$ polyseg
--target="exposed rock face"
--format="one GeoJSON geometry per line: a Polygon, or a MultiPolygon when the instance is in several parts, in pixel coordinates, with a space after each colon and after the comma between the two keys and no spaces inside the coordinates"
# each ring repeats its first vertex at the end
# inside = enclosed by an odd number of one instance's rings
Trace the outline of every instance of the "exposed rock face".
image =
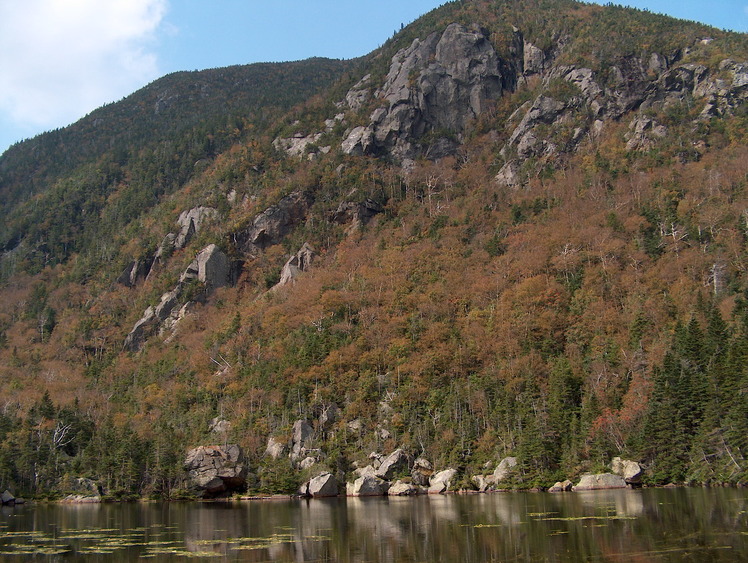
{"type": "Polygon", "coordinates": [[[312,426],[305,420],[297,420],[294,424],[291,445],[291,450],[290,457],[294,460],[298,459],[304,455],[314,433],[312,426]]]}
{"type": "Polygon", "coordinates": [[[365,475],[360,477],[353,482],[347,484],[347,494],[350,496],[381,496],[386,495],[389,488],[389,484],[378,477],[370,475],[365,475]]]}
{"type": "Polygon", "coordinates": [[[218,217],[218,211],[214,208],[199,206],[182,212],[178,218],[177,223],[180,227],[180,231],[176,236],[174,240],[174,248],[178,250],[184,248],[207,221],[214,220],[218,217]]]}
{"type": "Polygon", "coordinates": [[[325,472],[311,479],[301,486],[299,493],[303,496],[315,498],[332,497],[337,496],[339,487],[337,479],[330,472],[325,472]]]}
{"type": "Polygon", "coordinates": [[[457,474],[456,470],[450,468],[437,473],[432,476],[428,490],[429,494],[439,494],[451,490],[453,480],[457,474]]]}
{"type": "Polygon", "coordinates": [[[186,306],[183,302],[183,292],[187,284],[194,280],[203,283],[206,291],[211,291],[217,288],[222,287],[234,281],[235,267],[239,264],[232,264],[226,255],[214,243],[199,252],[197,256],[187,267],[180,277],[179,281],[174,289],[162,295],[159,303],[154,307],[148,307],[126,338],[123,347],[128,350],[135,351],[139,350],[146,338],[152,334],[158,326],[172,328],[175,324],[187,311],[186,306]]]}
{"type": "MultiPolygon", "coordinates": [[[[417,38],[409,47],[398,52],[394,57],[384,84],[374,96],[383,99],[389,104],[374,111],[368,127],[358,127],[351,131],[341,147],[347,154],[389,154],[398,159],[411,158],[421,152],[413,143],[428,132],[444,130],[459,136],[464,130],[466,124],[484,111],[487,101],[497,99],[507,85],[515,83],[516,77],[502,74],[503,65],[488,38],[486,31],[478,28],[468,29],[458,24],[450,24],[442,34],[434,33],[422,40],[417,38]]],[[[444,138],[438,145],[440,154],[425,154],[434,158],[453,152],[457,145],[457,139],[444,138]]],[[[346,98],[358,99],[353,89],[346,98]]]]}
{"type": "Polygon", "coordinates": [[[265,453],[274,459],[278,459],[286,454],[287,450],[286,444],[276,438],[271,436],[268,440],[265,453]]]}
{"type": "Polygon", "coordinates": [[[271,289],[275,290],[287,285],[294,283],[300,274],[308,269],[316,256],[316,254],[310,245],[304,243],[300,250],[288,260],[282,269],[279,282],[271,289]]]}
{"type": "Polygon", "coordinates": [[[498,483],[511,477],[515,473],[517,465],[517,461],[516,457],[506,457],[499,463],[493,474],[494,483],[498,483]]]}
{"type": "Polygon", "coordinates": [[[196,259],[197,265],[197,280],[205,284],[209,291],[229,284],[231,271],[229,259],[215,244],[212,244],[200,251],[196,259]]]}
{"type": "Polygon", "coordinates": [[[623,477],[609,473],[601,474],[586,475],[582,476],[579,483],[573,487],[573,491],[580,491],[604,489],[613,489],[626,488],[627,485],[623,477]]]}
{"type": "Polygon", "coordinates": [[[630,151],[638,150],[643,151],[650,150],[655,145],[657,140],[667,136],[667,128],[648,116],[638,115],[632,121],[629,127],[630,132],[626,134],[627,143],[625,148],[630,151]]]}
{"type": "Polygon", "coordinates": [[[641,466],[637,462],[629,460],[624,460],[619,457],[614,457],[611,462],[611,472],[622,477],[623,477],[627,484],[637,484],[641,483],[643,472],[641,466]]]}
{"type": "Polygon", "coordinates": [[[150,265],[153,261],[153,255],[141,259],[135,260],[131,262],[117,279],[117,283],[118,283],[127,287],[133,287],[146,278],[150,269],[150,265]]]}
{"type": "Polygon", "coordinates": [[[338,224],[350,224],[350,228],[354,229],[364,225],[372,218],[383,211],[382,206],[370,199],[367,199],[363,202],[341,202],[336,210],[330,216],[330,220],[338,224]]]}
{"type": "Polygon", "coordinates": [[[234,235],[238,250],[246,254],[254,255],[271,245],[276,244],[295,227],[299,225],[306,217],[308,211],[313,201],[311,195],[300,192],[295,192],[283,198],[275,205],[271,206],[256,217],[248,228],[234,235]]]}
{"type": "Polygon", "coordinates": [[[400,473],[406,474],[410,472],[410,468],[412,465],[412,457],[402,450],[398,448],[385,458],[377,470],[376,475],[381,478],[386,480],[390,480],[400,473]]]}
{"type": "Polygon", "coordinates": [[[228,492],[240,490],[246,487],[248,473],[243,452],[238,445],[230,445],[226,446],[201,446],[191,450],[187,453],[184,464],[184,468],[188,473],[192,485],[204,496],[216,496],[228,492]]]}

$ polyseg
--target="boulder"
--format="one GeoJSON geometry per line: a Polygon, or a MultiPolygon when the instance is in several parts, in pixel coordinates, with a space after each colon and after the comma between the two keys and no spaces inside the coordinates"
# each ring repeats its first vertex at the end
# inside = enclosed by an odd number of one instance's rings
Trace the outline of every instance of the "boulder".
{"type": "Polygon", "coordinates": [[[381,464],[376,472],[377,476],[385,480],[390,480],[399,474],[409,474],[412,463],[412,457],[403,450],[398,448],[382,460],[381,464]]]}
{"type": "Polygon", "coordinates": [[[569,480],[566,480],[562,482],[556,482],[553,486],[548,489],[548,492],[566,492],[571,491],[573,487],[573,483],[569,480]]]}
{"type": "Polygon", "coordinates": [[[281,271],[280,280],[271,290],[275,290],[279,288],[295,282],[299,275],[307,270],[316,256],[314,250],[305,242],[300,250],[286,262],[281,271]]]}
{"type": "Polygon", "coordinates": [[[7,505],[14,504],[16,499],[15,499],[14,495],[7,490],[6,490],[1,494],[0,495],[0,501],[2,505],[7,505]]]}
{"type": "Polygon", "coordinates": [[[611,472],[622,477],[623,477],[627,484],[637,484],[641,483],[642,476],[643,472],[641,466],[637,462],[629,460],[624,460],[619,457],[615,457],[611,462],[611,472]]]}
{"type": "Polygon", "coordinates": [[[594,474],[582,476],[579,482],[572,490],[577,491],[582,491],[604,489],[618,489],[627,487],[625,480],[621,476],[610,473],[606,473],[604,474],[594,474]]]}
{"type": "Polygon", "coordinates": [[[411,472],[411,478],[413,483],[418,486],[428,487],[430,479],[434,472],[433,467],[430,461],[422,457],[418,457],[414,462],[411,472]]]}
{"type": "Polygon", "coordinates": [[[386,495],[389,488],[389,484],[378,477],[370,475],[365,475],[352,482],[347,484],[347,494],[350,496],[381,496],[386,495]]]}
{"type": "Polygon", "coordinates": [[[316,462],[316,458],[309,456],[310,457],[305,457],[298,465],[299,470],[304,470],[308,469],[313,466],[316,462]]]}
{"type": "Polygon", "coordinates": [[[478,491],[483,492],[487,491],[490,489],[492,489],[495,482],[493,475],[484,475],[480,474],[471,476],[471,482],[474,484],[478,491]]]}
{"type": "Polygon", "coordinates": [[[428,494],[439,494],[451,490],[453,480],[457,474],[456,469],[447,469],[437,473],[432,476],[428,490],[428,494]]]}
{"type": "Polygon", "coordinates": [[[387,494],[389,496],[410,496],[419,494],[420,490],[417,486],[411,483],[403,482],[402,480],[398,480],[389,487],[387,494]]]}
{"type": "Polygon", "coordinates": [[[300,493],[303,496],[308,496],[314,498],[333,497],[338,495],[338,482],[332,473],[326,472],[318,475],[301,486],[300,493]]]}
{"type": "Polygon", "coordinates": [[[200,282],[204,283],[207,289],[211,290],[228,285],[230,281],[231,265],[227,255],[219,249],[217,245],[212,244],[201,250],[196,258],[197,266],[197,278],[200,282]]]}
{"type": "Polygon", "coordinates": [[[278,459],[286,454],[287,448],[286,443],[272,436],[268,438],[265,454],[274,459],[278,459]]]}
{"type": "Polygon", "coordinates": [[[239,446],[234,444],[226,446],[200,446],[189,451],[185,457],[184,468],[188,473],[191,484],[204,496],[215,496],[244,489],[247,483],[248,470],[243,452],[239,446]]]}
{"type": "Polygon", "coordinates": [[[516,470],[517,465],[517,461],[516,457],[506,457],[499,463],[493,474],[494,482],[498,483],[507,479],[513,476],[516,470]]]}

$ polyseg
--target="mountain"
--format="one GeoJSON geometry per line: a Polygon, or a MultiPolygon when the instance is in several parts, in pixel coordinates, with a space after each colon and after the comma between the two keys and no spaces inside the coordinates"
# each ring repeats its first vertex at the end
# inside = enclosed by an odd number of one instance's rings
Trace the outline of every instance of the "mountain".
{"type": "Polygon", "coordinates": [[[540,487],[605,469],[616,456],[638,461],[647,484],[742,482],[746,474],[748,304],[748,195],[748,36],[630,9],[561,0],[452,1],[410,24],[365,58],[350,62],[315,60],[171,75],[76,124],[15,146],[0,158],[0,191],[7,220],[3,228],[1,346],[0,483],[28,494],[67,494],[81,477],[95,479],[114,498],[142,495],[224,494],[234,486],[264,492],[295,491],[305,480],[328,470],[339,482],[378,478],[371,488],[407,476],[412,484],[457,488],[540,487]]]}

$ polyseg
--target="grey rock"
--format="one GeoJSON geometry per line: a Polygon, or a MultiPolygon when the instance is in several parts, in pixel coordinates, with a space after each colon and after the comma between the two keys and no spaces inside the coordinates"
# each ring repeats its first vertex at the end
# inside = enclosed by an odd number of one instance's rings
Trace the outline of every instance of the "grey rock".
{"type": "Polygon", "coordinates": [[[604,489],[615,489],[626,488],[627,485],[623,477],[609,473],[603,474],[595,474],[582,476],[578,484],[572,488],[575,491],[580,491],[604,489]]]}
{"type": "Polygon", "coordinates": [[[316,254],[312,248],[308,243],[304,243],[300,250],[288,260],[282,269],[279,282],[271,290],[276,290],[287,285],[294,283],[301,273],[307,271],[316,256],[316,254]]]}
{"type": "Polygon", "coordinates": [[[200,251],[196,258],[198,274],[197,272],[197,279],[204,284],[209,291],[218,288],[228,285],[230,281],[231,267],[230,262],[226,254],[221,251],[214,243],[200,251]]]}
{"type": "Polygon", "coordinates": [[[502,166],[495,178],[497,184],[501,186],[513,188],[521,186],[522,183],[520,177],[520,166],[514,161],[509,161],[502,166]]]}
{"type": "MultiPolygon", "coordinates": [[[[400,50],[392,59],[390,69],[382,87],[375,93],[375,97],[384,99],[388,105],[372,112],[369,126],[352,130],[341,146],[346,154],[372,154],[387,153],[400,160],[418,156],[421,150],[414,142],[430,131],[447,130],[458,136],[464,131],[466,124],[486,110],[487,101],[496,99],[502,94],[505,84],[514,83],[516,77],[501,75],[502,62],[488,39],[487,32],[477,28],[468,29],[458,24],[451,24],[440,34],[435,32],[424,39],[417,39],[407,48],[400,50]]],[[[441,142],[437,151],[440,155],[453,149],[458,145],[441,142]]]]}
{"type": "Polygon", "coordinates": [[[496,480],[493,475],[484,475],[475,475],[471,476],[471,481],[476,487],[478,491],[483,492],[495,489],[496,480]]]}
{"type": "Polygon", "coordinates": [[[428,492],[430,494],[439,494],[451,490],[453,481],[457,474],[457,470],[449,468],[441,471],[435,474],[431,477],[428,492]]]}
{"type": "Polygon", "coordinates": [[[318,475],[310,480],[301,487],[300,493],[304,496],[309,496],[313,498],[333,497],[338,495],[338,491],[339,487],[337,479],[329,471],[318,475]]]}
{"type": "Polygon", "coordinates": [[[274,459],[278,459],[283,456],[284,456],[287,450],[287,447],[285,443],[276,438],[271,436],[268,440],[265,452],[265,454],[274,459]]]}
{"type": "Polygon", "coordinates": [[[353,482],[347,484],[347,494],[350,496],[381,496],[386,495],[390,485],[385,481],[378,477],[370,475],[365,475],[360,477],[353,482]]]}
{"type": "Polygon", "coordinates": [[[298,420],[294,423],[291,444],[291,450],[290,457],[294,460],[298,459],[308,446],[313,436],[314,431],[311,425],[305,420],[298,420]]]}
{"type": "Polygon", "coordinates": [[[511,477],[515,474],[517,466],[517,461],[516,457],[506,457],[499,463],[493,474],[493,477],[496,484],[511,477]]]}
{"type": "Polygon", "coordinates": [[[546,69],[546,57],[544,52],[530,42],[525,41],[523,47],[524,75],[530,75],[543,73],[546,69]]]}
{"type": "Polygon", "coordinates": [[[321,138],[323,134],[322,132],[319,132],[306,135],[300,133],[288,138],[278,138],[273,141],[273,146],[277,149],[287,153],[289,156],[296,157],[302,157],[306,152],[308,147],[317,143],[321,138]]]}
{"type": "Polygon", "coordinates": [[[626,134],[627,142],[626,146],[627,150],[632,151],[636,150],[641,151],[646,151],[651,149],[655,144],[657,140],[667,136],[667,128],[648,116],[642,115],[637,115],[632,121],[629,127],[630,132],[626,134]]]}
{"type": "Polygon", "coordinates": [[[335,223],[340,224],[350,224],[353,228],[365,225],[372,218],[383,211],[382,206],[369,198],[362,202],[341,202],[335,211],[330,214],[330,220],[335,223]]]}
{"type": "Polygon", "coordinates": [[[429,484],[430,479],[434,472],[433,467],[430,461],[422,457],[419,457],[414,461],[411,472],[411,477],[412,481],[415,485],[427,487],[429,484]]]}
{"type": "Polygon", "coordinates": [[[356,84],[348,91],[345,98],[345,102],[348,107],[354,111],[360,109],[371,97],[371,89],[367,86],[372,75],[367,74],[356,84]]]}
{"type": "Polygon", "coordinates": [[[308,469],[313,466],[316,462],[317,460],[313,457],[310,456],[305,458],[300,462],[298,466],[299,470],[304,470],[308,469]]]}
{"type": "Polygon", "coordinates": [[[562,482],[556,482],[553,486],[548,489],[548,492],[566,492],[571,491],[573,487],[573,483],[569,480],[566,480],[562,482]]]}
{"type": "Polygon", "coordinates": [[[390,480],[398,474],[409,474],[413,462],[412,457],[403,450],[398,448],[382,460],[381,464],[377,471],[376,475],[381,478],[386,480],[390,480]]]}
{"type": "Polygon", "coordinates": [[[133,328],[127,336],[123,346],[125,350],[136,351],[140,349],[145,339],[151,328],[157,324],[158,320],[153,307],[148,307],[144,313],[143,317],[136,322],[133,328]]]}
{"type": "Polygon", "coordinates": [[[643,475],[643,471],[639,463],[631,460],[624,460],[619,457],[614,457],[611,462],[611,472],[620,476],[629,484],[640,484],[643,475]]]}
{"type": "Polygon", "coordinates": [[[271,206],[254,218],[250,226],[242,231],[235,233],[234,238],[238,249],[242,252],[249,255],[255,255],[265,248],[278,243],[289,233],[305,219],[313,200],[310,194],[299,192],[295,192],[283,198],[276,204],[271,206]]]}
{"type": "Polygon", "coordinates": [[[204,496],[214,496],[233,491],[242,489],[246,487],[248,470],[242,449],[237,445],[215,446],[200,446],[189,451],[186,456],[183,468],[187,471],[191,484],[204,496]]]}
{"type": "Polygon", "coordinates": [[[13,504],[16,500],[14,496],[10,491],[6,490],[1,494],[0,495],[0,500],[1,504],[6,505],[13,504]]]}
{"type": "Polygon", "coordinates": [[[419,494],[420,490],[419,487],[414,484],[405,482],[401,480],[397,480],[390,486],[387,492],[387,496],[411,496],[419,494]]]}
{"type": "Polygon", "coordinates": [[[177,223],[180,227],[180,231],[176,236],[173,242],[174,248],[178,250],[184,248],[190,241],[202,228],[204,224],[209,221],[214,220],[218,217],[218,211],[210,207],[199,206],[189,210],[183,211],[177,220],[177,223]]]}

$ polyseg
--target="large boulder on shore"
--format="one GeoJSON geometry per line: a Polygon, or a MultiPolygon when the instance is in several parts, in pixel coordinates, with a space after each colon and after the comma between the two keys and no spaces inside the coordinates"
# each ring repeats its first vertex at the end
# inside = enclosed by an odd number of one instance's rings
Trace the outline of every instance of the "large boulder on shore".
{"type": "Polygon", "coordinates": [[[373,475],[365,475],[352,482],[347,484],[347,496],[381,496],[386,495],[389,488],[389,483],[373,475]]]}
{"type": "Polygon", "coordinates": [[[642,476],[643,472],[641,466],[637,462],[630,460],[624,460],[619,457],[615,457],[611,462],[611,472],[620,476],[629,484],[637,484],[641,483],[642,476]]]}
{"type": "Polygon", "coordinates": [[[566,480],[562,482],[557,482],[552,486],[548,490],[548,492],[566,492],[571,491],[573,487],[573,483],[569,480],[566,480]]]}
{"type": "Polygon", "coordinates": [[[15,503],[15,497],[10,491],[6,490],[1,494],[0,495],[0,504],[5,505],[7,505],[15,503]]]}
{"type": "Polygon", "coordinates": [[[318,475],[302,485],[299,492],[301,496],[314,497],[312,498],[334,497],[338,495],[338,481],[331,473],[327,472],[318,475]]]}
{"type": "Polygon", "coordinates": [[[430,461],[420,456],[413,464],[411,474],[412,481],[415,485],[420,486],[428,487],[430,479],[434,472],[433,470],[433,466],[430,461]]]}
{"type": "Polygon", "coordinates": [[[438,494],[446,492],[452,489],[454,479],[457,474],[456,470],[451,468],[438,472],[432,476],[428,490],[428,494],[438,494]]]}
{"type": "Polygon", "coordinates": [[[627,485],[623,477],[610,473],[605,473],[603,474],[594,474],[582,476],[579,482],[572,490],[577,491],[582,491],[604,489],[615,489],[626,488],[627,485]]]}
{"type": "Polygon", "coordinates": [[[236,444],[224,446],[200,446],[189,451],[185,457],[184,468],[188,473],[192,485],[201,495],[210,497],[245,489],[247,484],[248,469],[242,449],[236,444]]]}
{"type": "Polygon", "coordinates": [[[388,496],[410,496],[419,494],[421,491],[417,485],[400,480],[396,480],[389,488],[387,492],[388,496]]]}

